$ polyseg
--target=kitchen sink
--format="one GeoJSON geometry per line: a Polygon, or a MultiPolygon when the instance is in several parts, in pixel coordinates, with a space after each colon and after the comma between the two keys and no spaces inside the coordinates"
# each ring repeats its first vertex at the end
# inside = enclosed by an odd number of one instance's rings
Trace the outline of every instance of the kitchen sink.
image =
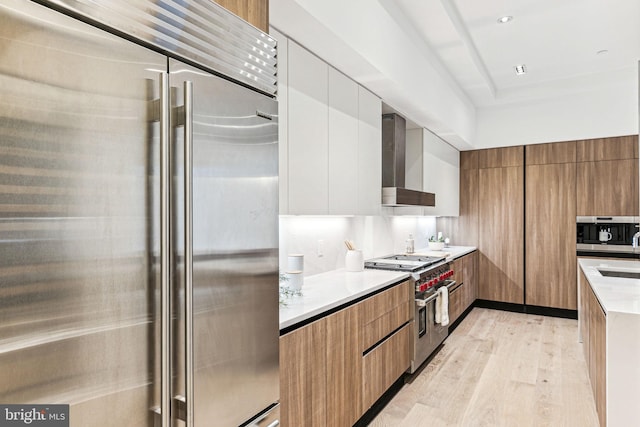
{"type": "Polygon", "coordinates": [[[618,270],[613,270],[597,269],[603,276],[610,277],[630,278],[633,279],[640,279],[640,271],[618,270]]]}

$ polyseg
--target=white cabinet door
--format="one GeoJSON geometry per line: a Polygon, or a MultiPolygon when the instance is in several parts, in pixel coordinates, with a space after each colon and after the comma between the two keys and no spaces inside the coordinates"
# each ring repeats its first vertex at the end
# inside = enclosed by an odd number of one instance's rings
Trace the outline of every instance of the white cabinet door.
{"type": "Polygon", "coordinates": [[[431,192],[436,194],[436,206],[424,208],[424,215],[451,216],[459,216],[459,152],[454,148],[427,130],[423,129],[423,187],[424,191],[431,192]]]}
{"type": "Polygon", "coordinates": [[[358,215],[380,215],[381,211],[382,165],[382,157],[381,100],[375,95],[359,85],[359,94],[358,98],[359,106],[358,151],[358,215]]]}
{"type": "Polygon", "coordinates": [[[288,46],[288,159],[288,212],[292,214],[308,214],[315,215],[328,214],[328,65],[312,54],[292,41],[289,41],[288,46]]]}
{"type": "Polygon", "coordinates": [[[328,163],[329,197],[328,212],[333,215],[352,215],[357,213],[358,209],[358,116],[358,84],[330,66],[329,71],[329,128],[328,132],[329,156],[328,163]]]}

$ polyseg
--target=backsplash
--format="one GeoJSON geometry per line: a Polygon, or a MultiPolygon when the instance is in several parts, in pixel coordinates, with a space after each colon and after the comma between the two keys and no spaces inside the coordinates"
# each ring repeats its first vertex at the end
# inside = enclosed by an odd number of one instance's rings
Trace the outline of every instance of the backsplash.
{"type": "Polygon", "coordinates": [[[409,234],[413,235],[416,249],[427,247],[428,237],[436,234],[436,217],[384,216],[323,217],[303,216],[281,216],[279,240],[280,244],[280,270],[284,273],[287,269],[288,254],[304,254],[304,275],[309,276],[344,267],[346,250],[344,240],[348,239],[353,241],[358,249],[362,249],[365,259],[399,253],[404,253],[406,240],[409,234]]]}

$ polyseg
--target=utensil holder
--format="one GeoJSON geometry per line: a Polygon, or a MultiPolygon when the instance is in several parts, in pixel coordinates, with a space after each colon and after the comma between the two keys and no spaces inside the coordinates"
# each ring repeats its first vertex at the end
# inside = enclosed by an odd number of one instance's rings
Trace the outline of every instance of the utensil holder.
{"type": "Polygon", "coordinates": [[[348,250],[345,257],[345,267],[346,271],[353,272],[360,272],[364,270],[364,260],[362,250],[348,250]]]}

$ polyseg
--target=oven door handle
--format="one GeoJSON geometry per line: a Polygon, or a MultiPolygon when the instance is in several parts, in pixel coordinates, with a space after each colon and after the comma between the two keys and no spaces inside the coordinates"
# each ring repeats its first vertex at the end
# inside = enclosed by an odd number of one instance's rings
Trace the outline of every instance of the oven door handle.
{"type": "Polygon", "coordinates": [[[450,289],[458,283],[454,280],[446,280],[447,284],[445,285],[450,292],[452,290],[450,289]]]}
{"type": "MultiPolygon", "coordinates": [[[[427,305],[430,302],[437,298],[438,292],[435,292],[435,293],[424,299],[416,298],[415,301],[417,306],[419,307],[423,307],[427,305]]],[[[453,280],[446,280],[447,284],[445,285],[449,291],[457,282],[453,280]]]]}
{"type": "Polygon", "coordinates": [[[437,293],[434,294],[425,299],[416,298],[415,300],[416,304],[418,307],[422,307],[426,306],[429,302],[433,301],[437,296],[437,293]]]}

